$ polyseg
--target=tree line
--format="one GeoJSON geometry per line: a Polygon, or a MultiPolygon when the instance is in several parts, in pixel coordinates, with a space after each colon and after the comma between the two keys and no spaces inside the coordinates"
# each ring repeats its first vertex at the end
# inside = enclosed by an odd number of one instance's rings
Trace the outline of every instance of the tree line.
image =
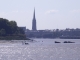
{"type": "Polygon", "coordinates": [[[18,27],[16,22],[14,21],[9,21],[8,19],[0,18],[0,37],[4,37],[8,36],[6,37],[11,36],[15,36],[22,37],[25,38],[23,37],[27,38],[26,37],[24,30],[22,28],[18,27]]]}

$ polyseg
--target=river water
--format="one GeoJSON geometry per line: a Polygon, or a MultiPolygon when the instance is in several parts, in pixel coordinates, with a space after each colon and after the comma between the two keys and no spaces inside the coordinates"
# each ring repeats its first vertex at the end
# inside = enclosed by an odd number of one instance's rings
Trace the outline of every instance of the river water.
{"type": "Polygon", "coordinates": [[[23,40],[19,41],[15,40],[16,41],[0,41],[0,60],[80,60],[80,39],[33,39],[36,41],[31,42],[33,41],[27,41],[23,40]],[[63,43],[65,41],[71,41],[76,43],[63,43]],[[58,41],[62,43],[56,43],[55,43],[53,42],[58,41]],[[30,44],[25,44],[24,42],[28,43],[30,44]]]}

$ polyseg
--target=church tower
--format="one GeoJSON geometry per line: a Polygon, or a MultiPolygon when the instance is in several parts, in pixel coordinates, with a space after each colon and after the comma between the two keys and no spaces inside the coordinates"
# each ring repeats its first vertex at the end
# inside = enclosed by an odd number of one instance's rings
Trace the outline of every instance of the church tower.
{"type": "Polygon", "coordinates": [[[35,13],[35,9],[34,7],[34,11],[32,23],[32,30],[34,31],[38,30],[36,28],[36,22],[35,13]]]}

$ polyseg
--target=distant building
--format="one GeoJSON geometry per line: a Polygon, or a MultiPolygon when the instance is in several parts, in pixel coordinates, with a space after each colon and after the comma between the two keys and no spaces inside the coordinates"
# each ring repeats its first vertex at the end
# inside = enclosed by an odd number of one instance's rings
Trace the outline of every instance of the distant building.
{"type": "Polygon", "coordinates": [[[35,13],[35,9],[34,7],[34,11],[32,23],[32,31],[36,31],[37,30],[36,26],[36,22],[35,13]]]}
{"type": "Polygon", "coordinates": [[[25,33],[26,31],[26,27],[18,27],[24,30],[25,33]]]}

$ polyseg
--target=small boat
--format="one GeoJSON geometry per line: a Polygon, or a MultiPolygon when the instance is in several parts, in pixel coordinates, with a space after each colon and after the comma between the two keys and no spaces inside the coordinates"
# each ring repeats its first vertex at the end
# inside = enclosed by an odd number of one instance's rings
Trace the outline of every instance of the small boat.
{"type": "Polygon", "coordinates": [[[55,41],[55,43],[60,43],[62,42],[55,41]]]}
{"type": "Polygon", "coordinates": [[[68,41],[64,41],[64,43],[76,43],[74,42],[68,41]]]}
{"type": "Polygon", "coordinates": [[[30,43],[25,43],[25,45],[28,45],[30,43]]]}

